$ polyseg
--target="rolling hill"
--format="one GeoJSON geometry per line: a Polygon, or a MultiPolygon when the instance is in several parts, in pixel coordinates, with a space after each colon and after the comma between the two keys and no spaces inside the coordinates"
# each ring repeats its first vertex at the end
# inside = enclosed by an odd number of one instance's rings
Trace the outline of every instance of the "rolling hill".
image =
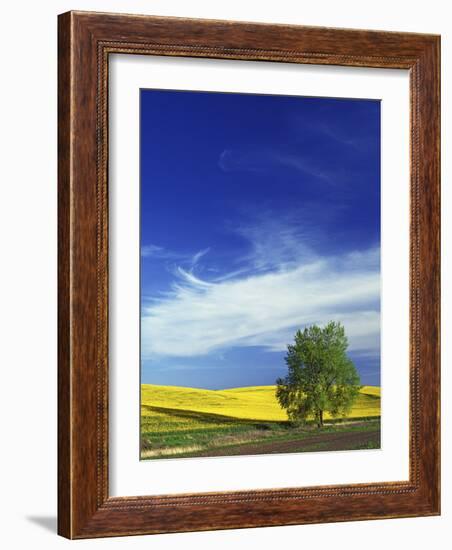
{"type": "MultiPolygon", "coordinates": [[[[287,415],[277,402],[275,395],[275,386],[257,386],[216,390],[143,384],[141,388],[141,426],[142,458],[150,458],[184,456],[200,456],[208,451],[210,457],[213,453],[212,449],[222,448],[222,454],[240,454],[240,445],[260,443],[277,440],[294,441],[295,436],[298,443],[309,435],[312,439],[312,429],[308,428],[296,431],[288,429],[287,415]]],[[[378,442],[373,437],[372,448],[379,443],[380,387],[364,386],[361,390],[347,421],[355,425],[346,428],[332,425],[321,432],[326,437],[330,432],[359,431],[365,433],[373,426],[373,433],[378,422],[378,442]]],[[[318,448],[319,442],[315,441],[314,447],[318,448]]],[[[310,448],[304,448],[300,450],[312,450],[312,443],[310,448]]],[[[248,453],[259,455],[258,451],[248,453]]],[[[301,449],[296,446],[294,452],[301,449]]],[[[260,452],[278,452],[270,450],[260,452]]],[[[360,444],[361,438],[355,445],[360,444]]],[[[326,415],[327,422],[330,417],[326,415]]]]}

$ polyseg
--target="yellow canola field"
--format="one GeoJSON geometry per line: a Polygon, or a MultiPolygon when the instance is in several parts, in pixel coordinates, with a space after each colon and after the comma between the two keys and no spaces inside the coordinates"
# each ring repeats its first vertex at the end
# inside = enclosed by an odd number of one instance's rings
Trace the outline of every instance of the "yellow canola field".
{"type": "MultiPolygon", "coordinates": [[[[181,411],[218,415],[226,417],[244,420],[273,421],[283,421],[288,419],[286,413],[279,405],[275,396],[275,386],[260,386],[226,389],[228,390],[210,390],[172,386],[163,386],[143,384],[141,390],[142,417],[145,422],[146,417],[174,412],[181,411]]],[[[348,418],[369,417],[380,417],[380,388],[373,386],[364,386],[361,390],[359,395],[348,418]]]]}

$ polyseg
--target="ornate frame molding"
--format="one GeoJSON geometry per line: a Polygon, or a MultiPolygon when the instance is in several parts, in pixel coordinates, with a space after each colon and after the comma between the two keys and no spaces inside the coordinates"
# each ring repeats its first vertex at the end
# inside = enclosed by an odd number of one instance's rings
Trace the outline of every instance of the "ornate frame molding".
{"type": "Polygon", "coordinates": [[[439,36],[230,22],[81,12],[69,12],[59,17],[59,414],[59,534],[75,538],[368,519],[439,514],[439,474],[439,267],[439,178],[439,36]],[[108,60],[110,54],[162,55],[408,69],[410,73],[411,141],[410,299],[410,480],[398,482],[200,494],[139,497],[108,497],[108,60]]]}

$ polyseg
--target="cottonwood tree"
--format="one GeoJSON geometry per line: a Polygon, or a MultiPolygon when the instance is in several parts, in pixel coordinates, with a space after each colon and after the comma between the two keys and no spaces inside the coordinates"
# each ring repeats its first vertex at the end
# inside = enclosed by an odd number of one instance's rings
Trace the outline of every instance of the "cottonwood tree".
{"type": "Polygon", "coordinates": [[[334,417],[340,416],[347,416],[360,390],[360,379],[354,364],[346,355],[348,343],[344,328],[339,322],[330,322],[323,328],[316,325],[309,326],[302,331],[298,330],[295,335],[294,343],[287,346],[288,350],[285,359],[288,369],[287,377],[277,379],[276,397],[282,408],[286,409],[289,419],[294,422],[304,422],[309,418],[314,418],[319,428],[323,426],[325,411],[334,417]]]}

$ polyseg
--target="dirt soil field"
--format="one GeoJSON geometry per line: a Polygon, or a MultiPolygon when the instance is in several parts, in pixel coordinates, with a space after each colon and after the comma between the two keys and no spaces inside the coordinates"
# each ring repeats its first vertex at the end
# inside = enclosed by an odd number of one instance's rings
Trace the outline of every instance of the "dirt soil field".
{"type": "Polygon", "coordinates": [[[299,440],[290,440],[249,443],[209,449],[204,452],[188,453],[183,456],[224,456],[287,453],[295,452],[318,451],[328,451],[356,449],[378,448],[380,444],[380,429],[363,432],[350,432],[346,431],[338,433],[328,433],[318,434],[299,440]]]}

